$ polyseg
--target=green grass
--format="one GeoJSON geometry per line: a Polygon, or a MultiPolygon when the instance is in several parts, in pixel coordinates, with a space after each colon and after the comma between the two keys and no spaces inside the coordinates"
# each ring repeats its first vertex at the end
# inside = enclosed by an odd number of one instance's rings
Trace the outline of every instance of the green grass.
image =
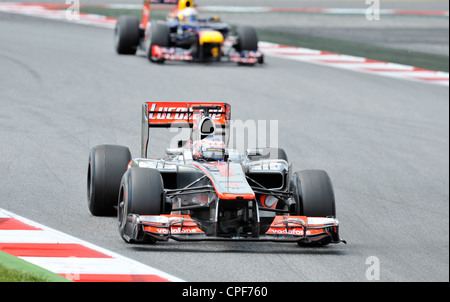
{"type": "Polygon", "coordinates": [[[24,273],[19,270],[8,269],[8,268],[1,265],[0,266],[0,282],[46,282],[49,280],[42,278],[42,277],[27,273],[24,273]]]}
{"type": "Polygon", "coordinates": [[[37,266],[16,257],[6,253],[0,251],[0,282],[70,282],[68,279],[37,266]]]}
{"type": "MultiPolygon", "coordinates": [[[[414,66],[421,68],[449,72],[449,56],[424,53],[378,46],[372,44],[368,44],[342,40],[305,35],[265,29],[257,29],[260,40],[275,43],[291,46],[295,46],[337,53],[363,57],[376,60],[414,66]]],[[[114,9],[95,7],[84,7],[80,9],[83,12],[115,17],[122,15],[134,15],[141,18],[141,9],[114,9]]],[[[151,15],[152,19],[160,20],[164,20],[170,10],[152,10],[151,15]]]]}

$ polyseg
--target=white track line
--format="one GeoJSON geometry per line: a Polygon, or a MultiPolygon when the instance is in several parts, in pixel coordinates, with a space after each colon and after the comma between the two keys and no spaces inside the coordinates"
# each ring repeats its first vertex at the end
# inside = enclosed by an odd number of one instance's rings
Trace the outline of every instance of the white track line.
{"type": "Polygon", "coordinates": [[[61,257],[54,257],[50,254],[44,257],[18,257],[32,263],[58,274],[66,274],[72,276],[75,270],[78,274],[89,274],[106,275],[110,274],[127,275],[153,275],[174,282],[181,282],[183,280],[161,271],[157,269],[143,264],[108,250],[61,232],[35,222],[0,208],[0,219],[14,219],[33,227],[38,228],[38,230],[0,230],[0,243],[28,243],[32,244],[53,243],[71,243],[83,246],[99,252],[112,258],[101,258],[61,257]]]}

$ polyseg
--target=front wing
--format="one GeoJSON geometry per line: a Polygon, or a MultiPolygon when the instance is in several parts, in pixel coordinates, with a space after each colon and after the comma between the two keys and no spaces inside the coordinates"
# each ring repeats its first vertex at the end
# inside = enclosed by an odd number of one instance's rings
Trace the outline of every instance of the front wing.
{"type": "Polygon", "coordinates": [[[256,241],[267,241],[290,242],[306,243],[323,242],[334,243],[347,242],[339,238],[339,223],[336,218],[276,215],[269,228],[262,235],[249,237],[239,236],[211,236],[203,232],[198,222],[194,221],[189,215],[144,215],[130,214],[128,217],[129,231],[126,237],[129,241],[142,241],[145,237],[149,237],[155,240],[162,241],[170,239],[181,241],[256,241]]]}
{"type": "MultiPolygon", "coordinates": [[[[151,51],[151,56],[156,60],[160,60],[160,59],[172,61],[195,61],[197,58],[192,55],[190,51],[182,48],[172,47],[164,47],[153,45],[151,51]]],[[[243,64],[255,64],[261,61],[263,56],[262,52],[256,51],[244,51],[238,52],[236,51],[228,55],[223,56],[221,57],[230,62],[238,63],[243,64]]]]}

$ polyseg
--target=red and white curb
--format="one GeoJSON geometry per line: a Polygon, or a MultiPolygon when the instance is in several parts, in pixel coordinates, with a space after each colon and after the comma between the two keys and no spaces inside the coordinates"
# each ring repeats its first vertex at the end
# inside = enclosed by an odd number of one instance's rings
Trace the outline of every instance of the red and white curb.
{"type": "MultiPolygon", "coordinates": [[[[392,63],[373,60],[362,57],[351,56],[316,50],[305,48],[288,46],[265,42],[260,42],[259,47],[264,54],[268,56],[311,63],[360,72],[369,73],[375,75],[416,81],[424,83],[436,84],[445,86],[449,86],[449,73],[424,69],[406,65],[392,63]]],[[[79,20],[68,20],[67,12],[61,5],[43,4],[27,4],[9,3],[5,3],[0,3],[0,11],[58,20],[74,23],[110,28],[114,28],[116,23],[116,19],[98,15],[80,13],[79,20]]],[[[412,11],[397,11],[398,14],[406,14],[412,11]]],[[[448,10],[441,15],[448,16],[448,10]]],[[[114,7],[114,5],[105,5],[103,6],[114,7]]],[[[421,14],[426,14],[426,11],[422,11],[421,14]]],[[[124,5],[115,5],[119,7],[124,5]]]]}
{"type": "Polygon", "coordinates": [[[80,12],[76,19],[74,19],[75,16],[70,14],[70,11],[64,8],[64,5],[38,4],[16,3],[5,2],[0,4],[0,12],[12,13],[31,16],[68,22],[108,28],[114,28],[116,23],[116,18],[107,17],[102,15],[90,14],[80,12]]]}
{"type": "Polygon", "coordinates": [[[411,66],[374,60],[361,57],[346,55],[298,47],[288,46],[265,42],[260,42],[259,47],[261,51],[270,56],[287,59],[317,64],[332,67],[367,73],[388,77],[399,78],[403,79],[442,85],[449,86],[449,73],[424,69],[411,66]]]}
{"type": "Polygon", "coordinates": [[[183,280],[110,251],[32,221],[0,208],[0,250],[62,276],[70,280],[80,282],[182,282],[183,280]]]}
{"type": "MultiPolygon", "coordinates": [[[[281,13],[279,12],[294,13],[319,14],[346,15],[367,15],[367,8],[358,9],[360,8],[308,8],[270,7],[246,6],[203,6],[198,8],[199,11],[212,12],[244,13],[281,13]]],[[[436,16],[449,17],[449,11],[443,10],[409,10],[387,9],[380,9],[380,15],[394,15],[427,16],[436,16]]]]}

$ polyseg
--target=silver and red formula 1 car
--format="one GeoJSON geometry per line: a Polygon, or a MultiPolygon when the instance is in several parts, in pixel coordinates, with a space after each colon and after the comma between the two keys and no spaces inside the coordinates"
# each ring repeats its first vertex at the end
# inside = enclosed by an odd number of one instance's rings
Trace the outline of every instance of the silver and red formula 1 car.
{"type": "Polygon", "coordinates": [[[98,145],[91,149],[87,179],[88,206],[93,216],[117,215],[120,235],[126,242],[152,242],[169,240],[231,240],[296,242],[300,245],[322,245],[344,242],[339,236],[339,224],[336,218],[335,198],[331,181],[326,172],[321,170],[306,170],[293,173],[286,154],[282,148],[248,149],[243,157],[236,149],[228,149],[226,135],[230,125],[231,107],[226,103],[145,102],[142,111],[141,157],[132,159],[128,147],[113,145],[98,145]],[[151,127],[186,127],[190,137],[186,140],[177,141],[176,148],[166,149],[166,156],[161,158],[148,158],[149,136],[151,127]]]}
{"type": "Polygon", "coordinates": [[[142,50],[150,61],[161,63],[167,60],[208,62],[223,61],[233,62],[250,65],[263,62],[263,55],[258,49],[258,37],[254,28],[247,26],[240,26],[234,33],[228,24],[222,22],[216,17],[202,19],[198,17],[192,0],[178,0],[175,8],[170,12],[165,21],[150,21],[150,0],[144,0],[142,19],[132,16],[120,16],[117,21],[115,32],[115,47],[118,54],[135,54],[138,49],[142,50]]]}

